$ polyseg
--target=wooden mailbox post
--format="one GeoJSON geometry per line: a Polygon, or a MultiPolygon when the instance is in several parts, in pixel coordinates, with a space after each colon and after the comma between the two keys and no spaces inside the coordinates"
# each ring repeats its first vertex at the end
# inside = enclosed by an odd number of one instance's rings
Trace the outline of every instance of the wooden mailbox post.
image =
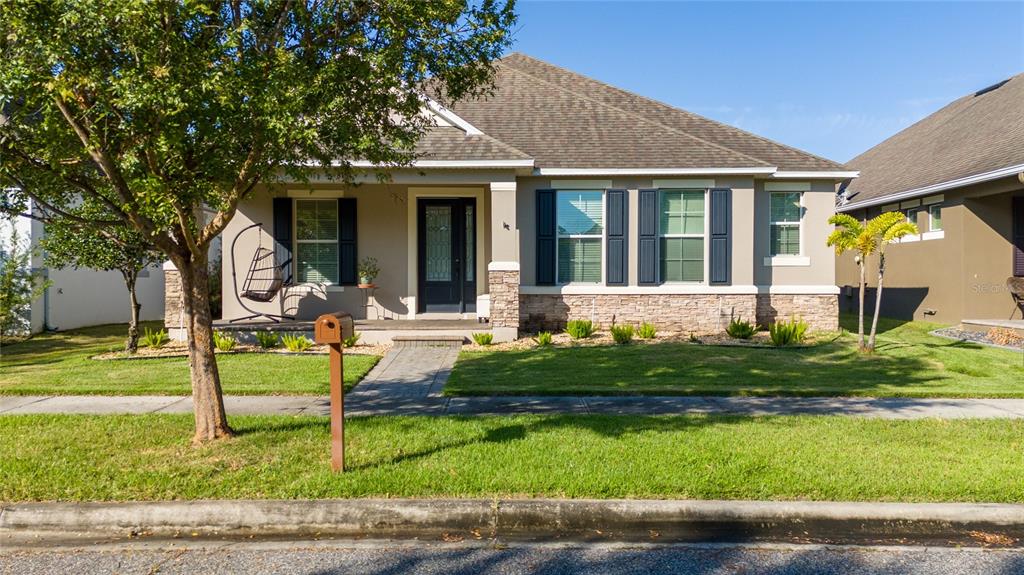
{"type": "Polygon", "coordinates": [[[317,318],[314,328],[314,338],[317,344],[325,344],[329,346],[330,403],[332,468],[335,472],[344,471],[344,404],[342,343],[344,339],[352,336],[354,332],[354,324],[350,315],[343,312],[324,314],[317,318]]]}

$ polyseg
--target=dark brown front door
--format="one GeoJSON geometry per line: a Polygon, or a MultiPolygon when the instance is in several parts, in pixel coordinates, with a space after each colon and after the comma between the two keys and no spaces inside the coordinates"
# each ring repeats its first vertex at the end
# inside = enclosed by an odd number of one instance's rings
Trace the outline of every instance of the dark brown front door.
{"type": "Polygon", "coordinates": [[[418,203],[418,258],[419,312],[475,312],[476,279],[475,274],[476,251],[475,200],[471,198],[455,198],[451,199],[420,199],[418,203]]]}

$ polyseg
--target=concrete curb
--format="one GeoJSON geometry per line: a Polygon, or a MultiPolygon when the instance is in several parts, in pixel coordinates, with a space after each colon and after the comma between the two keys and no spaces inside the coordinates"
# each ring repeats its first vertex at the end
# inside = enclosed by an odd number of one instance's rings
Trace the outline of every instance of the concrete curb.
{"type": "Polygon", "coordinates": [[[456,499],[452,500],[399,499],[356,499],[348,500],[267,500],[101,503],[38,503],[12,504],[0,510],[0,539],[31,533],[43,537],[128,537],[132,536],[267,537],[309,536],[390,539],[415,537],[424,539],[449,538],[521,540],[600,540],[644,542],[775,541],[810,543],[981,545],[1018,546],[1024,538],[1024,505],[994,504],[902,504],[898,503],[653,500],[456,499]]]}

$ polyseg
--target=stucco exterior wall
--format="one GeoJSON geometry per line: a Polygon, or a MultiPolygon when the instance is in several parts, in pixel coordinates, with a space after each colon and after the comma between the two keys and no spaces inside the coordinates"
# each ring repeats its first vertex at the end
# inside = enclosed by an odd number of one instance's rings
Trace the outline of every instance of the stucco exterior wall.
{"type": "MultiPolygon", "coordinates": [[[[1024,194],[1024,186],[1013,177],[1002,180],[943,192],[943,238],[890,244],[886,258],[887,263],[881,314],[890,317],[954,324],[964,319],[1008,319],[1016,308],[1004,284],[1012,272],[1012,228],[1011,197],[1024,194]]],[[[839,302],[843,310],[857,310],[858,271],[852,253],[837,257],[837,283],[844,288],[839,302]]],[[[865,308],[873,311],[874,288],[877,284],[877,258],[870,258],[867,270],[869,291],[865,308]]],[[[880,213],[880,207],[850,213],[859,219],[874,217],[880,213]]]]}

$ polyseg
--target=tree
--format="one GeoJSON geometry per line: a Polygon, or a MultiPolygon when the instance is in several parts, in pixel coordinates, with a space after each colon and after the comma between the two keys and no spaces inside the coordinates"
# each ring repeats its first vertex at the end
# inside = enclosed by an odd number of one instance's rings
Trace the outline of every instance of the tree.
{"type": "Polygon", "coordinates": [[[858,347],[860,351],[870,353],[874,351],[885,269],[885,247],[892,241],[906,235],[918,233],[917,227],[908,221],[901,212],[886,212],[863,224],[848,214],[836,214],[829,219],[829,223],[838,227],[827,238],[827,245],[835,247],[837,256],[849,250],[856,252],[855,259],[859,269],[858,347]],[[879,256],[879,269],[876,299],[870,336],[866,345],[864,337],[864,301],[866,285],[866,267],[868,258],[877,252],[879,256]]]}
{"type": "Polygon", "coordinates": [[[442,104],[487,93],[493,85],[494,62],[508,45],[515,18],[512,3],[390,0],[364,1],[272,0],[168,1],[0,0],[0,185],[12,185],[49,212],[77,219],[69,210],[76,196],[98,203],[114,217],[79,221],[95,230],[117,225],[137,230],[172,261],[180,275],[187,326],[195,418],[195,443],[230,435],[213,348],[208,288],[208,247],[256,187],[286,181],[307,181],[315,167],[327,178],[351,182],[354,159],[386,166],[407,166],[415,157],[414,145],[433,121],[421,112],[426,85],[442,104]],[[208,219],[200,212],[204,205],[214,212],[208,219]]]}
{"type": "Polygon", "coordinates": [[[120,271],[129,294],[130,306],[130,318],[125,349],[130,353],[137,352],[139,336],[138,324],[141,305],[136,294],[136,284],[140,271],[150,265],[163,261],[162,254],[149,244],[138,230],[127,226],[113,226],[98,233],[79,223],[79,219],[109,218],[114,217],[92,202],[88,202],[67,211],[78,219],[46,214],[44,210],[37,212],[31,216],[44,222],[46,235],[40,240],[47,264],[53,267],[91,268],[108,271],[120,271]]]}
{"type": "Polygon", "coordinates": [[[40,295],[47,285],[33,272],[30,259],[31,253],[26,241],[22,239],[12,219],[8,240],[0,251],[0,343],[15,335],[26,333],[30,328],[26,315],[34,299],[40,295]]]}

